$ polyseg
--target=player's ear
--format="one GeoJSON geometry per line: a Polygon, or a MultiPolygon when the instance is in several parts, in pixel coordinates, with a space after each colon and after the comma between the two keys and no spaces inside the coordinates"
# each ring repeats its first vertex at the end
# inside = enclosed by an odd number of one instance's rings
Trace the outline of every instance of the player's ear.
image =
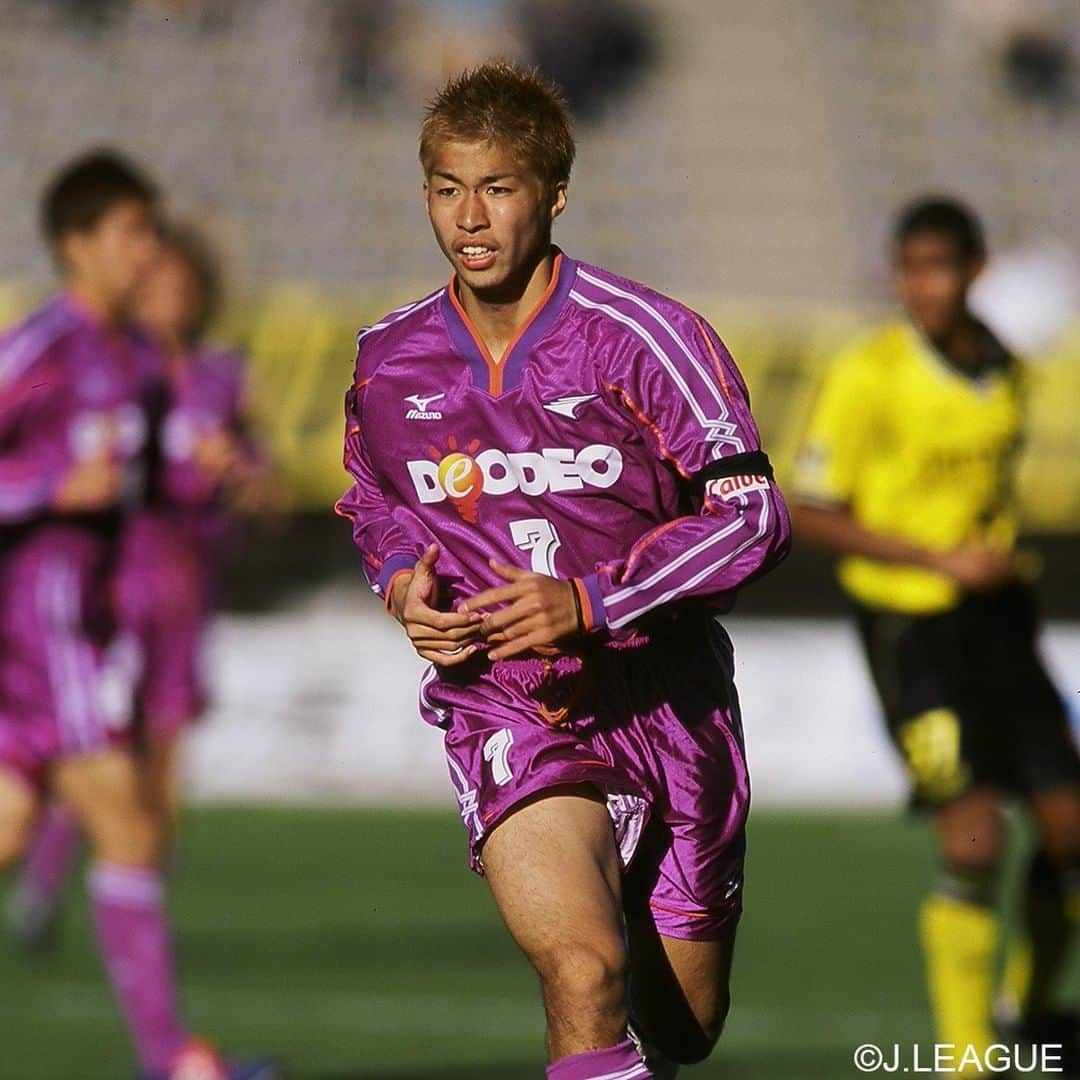
{"type": "Polygon", "coordinates": [[[81,264],[86,246],[87,236],[83,231],[76,229],[71,229],[64,232],[56,239],[56,255],[59,265],[65,273],[75,272],[81,264]]]}
{"type": "Polygon", "coordinates": [[[552,221],[557,217],[565,210],[567,203],[567,183],[561,180],[552,187],[550,197],[550,212],[552,221]]]}

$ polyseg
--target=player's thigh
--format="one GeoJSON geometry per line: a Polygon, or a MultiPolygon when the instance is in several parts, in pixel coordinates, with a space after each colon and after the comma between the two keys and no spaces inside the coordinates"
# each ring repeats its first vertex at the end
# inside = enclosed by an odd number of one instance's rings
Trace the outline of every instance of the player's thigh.
{"type": "Polygon", "coordinates": [[[940,805],[935,810],[935,820],[940,852],[944,861],[955,865],[988,868],[995,866],[1003,856],[1004,838],[1004,825],[1001,795],[993,788],[979,787],[940,805]]]}
{"type": "Polygon", "coordinates": [[[717,940],[697,941],[661,936],[661,944],[681,993],[700,1029],[713,1042],[719,1035],[730,1004],[729,986],[736,938],[736,924],[732,923],[717,940]]]}
{"type": "Polygon", "coordinates": [[[910,780],[914,800],[918,805],[936,807],[966,792],[984,779],[971,760],[975,730],[966,699],[965,653],[962,638],[963,622],[959,613],[951,612],[936,616],[914,616],[863,609],[859,613],[859,629],[865,655],[890,736],[899,753],[910,780]]]}
{"type": "Polygon", "coordinates": [[[39,806],[38,794],[23,778],[7,768],[0,766],[0,871],[7,869],[20,858],[28,843],[39,806]]]}
{"type": "Polygon", "coordinates": [[[129,753],[118,749],[109,749],[95,754],[64,759],[54,764],[51,780],[54,792],[71,810],[80,822],[97,857],[109,862],[134,866],[150,866],[155,864],[159,856],[161,828],[145,799],[135,760],[129,753]]]}
{"type": "Polygon", "coordinates": [[[1068,786],[1032,794],[1030,801],[1030,810],[1042,847],[1054,861],[1062,864],[1080,860],[1080,787],[1068,786]]]}
{"type": "Polygon", "coordinates": [[[512,936],[544,980],[575,977],[565,967],[576,964],[598,965],[601,979],[620,978],[626,961],[622,930],[620,869],[612,824],[604,799],[592,789],[581,786],[548,791],[520,805],[500,822],[485,842],[482,851],[485,874],[497,906],[512,936]]]}
{"type": "Polygon", "coordinates": [[[722,1029],[730,1004],[729,988],[735,945],[737,924],[734,920],[711,940],[690,940],[659,934],[649,912],[640,909],[629,916],[628,925],[631,956],[632,1015],[643,1036],[672,1060],[687,1064],[702,1060],[712,1049],[722,1029]]]}
{"type": "Polygon", "coordinates": [[[170,827],[176,818],[179,800],[179,769],[181,746],[180,734],[158,734],[151,733],[144,746],[138,760],[139,773],[145,802],[162,820],[166,827],[170,827]]]}

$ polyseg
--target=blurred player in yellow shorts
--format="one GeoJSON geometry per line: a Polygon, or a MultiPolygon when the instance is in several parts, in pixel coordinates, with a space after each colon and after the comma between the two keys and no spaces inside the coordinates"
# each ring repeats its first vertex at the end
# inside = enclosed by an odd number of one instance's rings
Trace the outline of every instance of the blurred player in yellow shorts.
{"type": "Polygon", "coordinates": [[[1003,997],[1017,1025],[1009,1039],[1063,1044],[1068,1067],[1076,1069],[1076,1019],[1055,1009],[1054,994],[1080,908],[1080,762],[1064,703],[1039,659],[1030,562],[1016,551],[1017,523],[1012,494],[1017,451],[1024,437],[1024,367],[968,309],[967,294],[986,258],[982,229],[973,212],[953,199],[925,198],[908,205],[898,217],[893,239],[897,289],[907,316],[876,329],[838,358],[828,371],[797,466],[795,524],[803,538],[838,554],[840,583],[854,604],[859,634],[885,716],[912,783],[914,804],[934,810],[941,857],[941,874],[921,907],[921,931],[938,1041],[981,1049],[998,1040],[992,1020],[997,937],[996,885],[1003,854],[1003,804],[1019,799],[1030,812],[1038,842],[1027,873],[1023,911],[1027,938],[1009,956],[1003,997]]]}

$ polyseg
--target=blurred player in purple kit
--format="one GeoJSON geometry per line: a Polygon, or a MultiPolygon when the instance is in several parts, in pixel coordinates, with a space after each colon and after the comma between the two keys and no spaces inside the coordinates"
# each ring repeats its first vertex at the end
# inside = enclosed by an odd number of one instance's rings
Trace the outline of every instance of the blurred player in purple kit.
{"type": "Polygon", "coordinates": [[[118,576],[119,618],[139,653],[136,701],[148,795],[169,825],[175,820],[177,796],[177,757],[181,733],[202,711],[207,696],[201,675],[201,649],[216,590],[216,572],[231,531],[231,505],[257,505],[266,469],[247,434],[244,405],[244,359],[237,351],[205,346],[202,336],[217,310],[221,277],[213,255],[196,231],[176,224],[164,231],[161,254],[138,293],[134,313],[137,321],[161,346],[165,356],[167,402],[161,427],[159,469],[150,505],[132,518],[122,544],[118,576]]]}
{"type": "Polygon", "coordinates": [[[421,711],[445,732],[445,748],[476,870],[484,873],[509,930],[539,974],[547,1019],[548,1075],[557,1080],[673,1076],[677,1063],[702,1060],[712,1050],[727,1012],[729,975],[741,902],[744,835],[749,793],[730,642],[714,616],[731,608],[737,589],[777,564],[788,550],[788,515],[759,442],[742,379],[720,339],[699,315],[650,289],[574,260],[551,245],[552,223],[565,207],[574,147],[569,115],[558,90],[534,74],[496,63],[452,79],[428,109],[420,140],[426,204],[437,241],[455,271],[449,285],[360,332],[354,385],[347,397],[346,465],[355,480],[338,507],[351,520],[368,579],[430,667],[421,684],[421,711]]]}
{"type": "Polygon", "coordinates": [[[179,1019],[170,936],[158,862],[161,830],[142,797],[133,755],[112,726],[102,700],[103,654],[115,628],[108,581],[124,516],[143,491],[151,427],[159,405],[159,356],[148,343],[125,328],[125,316],[137,284],[157,255],[155,187],[134,168],[111,152],[97,152],[68,165],[50,184],[43,199],[43,227],[64,278],[64,290],[0,340],[0,866],[11,865],[23,852],[44,796],[56,797],[73,812],[94,851],[88,884],[99,949],[135,1044],[141,1077],[165,1080],[188,1074],[215,1080],[271,1076],[263,1066],[226,1066],[206,1044],[191,1038],[179,1019]]]}
{"type": "MultiPolygon", "coordinates": [[[[107,661],[118,685],[133,688],[137,761],[147,801],[159,817],[165,836],[172,832],[177,810],[177,765],[181,734],[205,706],[199,654],[213,600],[215,571],[231,528],[227,502],[241,497],[251,504],[265,470],[243,429],[243,358],[238,353],[203,346],[202,335],[215,314],[221,287],[216,262],[201,237],[189,228],[173,225],[163,231],[156,260],[141,281],[132,306],[135,320],[160,347],[164,360],[164,397],[150,502],[129,515],[122,533],[112,585],[122,631],[110,646],[107,661]]],[[[30,944],[49,929],[57,913],[69,865],[78,850],[78,824],[62,806],[52,806],[39,823],[14,896],[13,919],[21,937],[30,944]]]]}

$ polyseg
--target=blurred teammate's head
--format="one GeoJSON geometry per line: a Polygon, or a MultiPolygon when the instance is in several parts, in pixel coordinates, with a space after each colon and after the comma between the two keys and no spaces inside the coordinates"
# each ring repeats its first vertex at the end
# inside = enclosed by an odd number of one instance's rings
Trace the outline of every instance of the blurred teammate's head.
{"type": "Polygon", "coordinates": [[[186,349],[198,342],[216,315],[220,304],[221,282],[217,259],[202,235],[190,225],[172,222],[161,229],[160,253],[140,283],[134,299],[134,314],[137,321],[155,337],[171,348],[186,349]]]}
{"type": "Polygon", "coordinates": [[[893,242],[898,288],[903,304],[914,321],[932,340],[946,336],[966,317],[968,291],[985,262],[986,250],[982,227],[975,213],[959,200],[943,197],[924,197],[911,202],[900,211],[894,229],[893,242]]]}
{"type": "Polygon", "coordinates": [[[477,293],[496,298],[512,295],[550,249],[552,221],[563,211],[575,149],[569,108],[557,87],[536,72],[493,62],[453,78],[429,104],[421,131],[420,158],[424,171],[426,205],[439,245],[464,284],[477,293]]]}
{"type": "Polygon", "coordinates": [[[130,162],[110,150],[90,152],[65,166],[46,187],[41,200],[41,227],[68,285],[103,314],[114,315],[124,312],[142,276],[157,255],[156,208],[158,194],[155,184],[130,162]]]}

